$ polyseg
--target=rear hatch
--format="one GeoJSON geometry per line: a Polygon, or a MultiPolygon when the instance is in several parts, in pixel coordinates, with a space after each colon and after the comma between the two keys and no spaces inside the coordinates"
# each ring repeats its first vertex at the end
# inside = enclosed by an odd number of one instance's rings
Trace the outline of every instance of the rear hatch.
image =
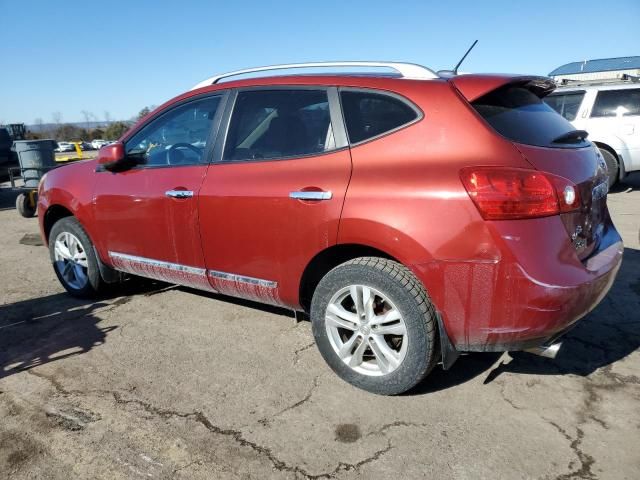
{"type": "Polygon", "coordinates": [[[481,117],[499,134],[512,142],[528,162],[536,169],[562,177],[574,183],[579,196],[579,209],[560,215],[580,259],[585,260],[597,249],[604,235],[608,220],[606,202],[608,188],[606,166],[598,151],[587,139],[587,132],[578,131],[567,121],[541,100],[556,87],[553,81],[545,77],[518,77],[467,75],[451,79],[453,83],[481,117]]]}

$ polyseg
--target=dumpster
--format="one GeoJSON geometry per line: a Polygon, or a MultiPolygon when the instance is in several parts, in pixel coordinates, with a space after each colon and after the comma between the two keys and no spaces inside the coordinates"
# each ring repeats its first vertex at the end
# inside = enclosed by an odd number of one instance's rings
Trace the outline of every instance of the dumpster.
{"type": "Polygon", "coordinates": [[[21,141],[15,141],[13,145],[13,150],[17,153],[21,172],[25,188],[37,188],[41,177],[48,170],[55,167],[55,154],[54,150],[57,146],[55,140],[23,140],[21,141]]]}
{"type": "Polygon", "coordinates": [[[48,171],[56,167],[54,150],[58,144],[53,140],[22,140],[13,142],[12,150],[16,152],[19,160],[19,167],[15,168],[9,168],[10,179],[12,188],[18,188],[23,191],[16,197],[16,207],[21,216],[28,218],[34,216],[36,212],[37,196],[37,190],[41,178],[48,171]],[[22,177],[24,185],[16,187],[15,180],[16,174],[22,177]]]}

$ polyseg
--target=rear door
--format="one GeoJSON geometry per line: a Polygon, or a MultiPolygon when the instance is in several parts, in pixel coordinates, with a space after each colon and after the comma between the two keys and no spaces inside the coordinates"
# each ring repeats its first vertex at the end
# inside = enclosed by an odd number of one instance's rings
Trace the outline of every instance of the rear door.
{"type": "Polygon", "coordinates": [[[229,103],[227,126],[222,128],[216,147],[216,154],[200,193],[200,224],[205,259],[211,285],[219,292],[275,304],[297,306],[299,301],[299,284],[304,268],[317,253],[336,243],[340,215],[351,172],[351,159],[345,136],[335,88],[313,87],[264,87],[237,91],[229,103]]]}
{"type": "Polygon", "coordinates": [[[198,221],[197,196],[206,173],[217,125],[220,119],[224,95],[217,94],[200,97],[171,107],[151,121],[125,142],[126,155],[137,160],[138,166],[125,171],[115,172],[103,171],[98,174],[94,200],[95,221],[101,249],[117,269],[130,273],[175,283],[208,288],[201,245],[198,221]]]}

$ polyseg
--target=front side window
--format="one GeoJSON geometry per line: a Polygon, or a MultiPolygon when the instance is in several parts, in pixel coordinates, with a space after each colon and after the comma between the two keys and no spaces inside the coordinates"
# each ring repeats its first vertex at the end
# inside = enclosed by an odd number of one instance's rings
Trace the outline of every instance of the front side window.
{"type": "Polygon", "coordinates": [[[267,90],[245,91],[238,93],[230,123],[224,150],[224,160],[246,160],[283,158],[318,154],[336,148],[331,124],[328,98],[326,90],[314,90],[298,89],[296,90],[267,90]]]}
{"type": "Polygon", "coordinates": [[[562,93],[552,94],[543,98],[544,102],[569,121],[575,120],[579,109],[585,94],[584,90],[578,92],[562,93]]]}
{"type": "Polygon", "coordinates": [[[214,117],[220,102],[220,96],[212,96],[183,104],[161,115],[143,128],[125,143],[126,156],[137,157],[140,164],[148,166],[177,165],[190,165],[206,161],[204,153],[212,126],[214,117]]]}
{"type": "Polygon", "coordinates": [[[358,143],[394,130],[412,122],[418,118],[418,113],[405,102],[393,96],[380,93],[345,90],[341,92],[341,100],[345,121],[350,143],[358,143]]]}
{"type": "Polygon", "coordinates": [[[591,117],[607,117],[640,115],[640,89],[621,89],[617,90],[599,91],[597,95],[591,115],[591,117]]]}

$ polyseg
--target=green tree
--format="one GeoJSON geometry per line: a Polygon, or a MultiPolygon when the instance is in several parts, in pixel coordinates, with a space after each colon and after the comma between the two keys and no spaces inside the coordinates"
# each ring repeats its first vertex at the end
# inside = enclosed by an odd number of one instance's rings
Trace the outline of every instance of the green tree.
{"type": "Polygon", "coordinates": [[[70,124],[61,124],[54,132],[54,139],[61,141],[67,141],[82,138],[82,134],[87,132],[82,129],[70,124]]]}
{"type": "Polygon", "coordinates": [[[93,128],[89,133],[89,139],[92,140],[99,139],[103,139],[105,135],[105,131],[103,129],[99,128],[93,128]]]}
{"type": "Polygon", "coordinates": [[[143,118],[145,116],[150,113],[151,109],[148,107],[143,107],[145,108],[141,109],[139,113],[138,112],[137,120],[139,120],[143,118]]]}
{"type": "Polygon", "coordinates": [[[140,111],[137,116],[132,119],[134,121],[138,121],[148,114],[152,111],[156,109],[158,107],[155,105],[148,105],[150,106],[146,106],[142,109],[140,111]]]}
{"type": "Polygon", "coordinates": [[[105,129],[104,133],[105,139],[110,140],[116,140],[122,136],[130,127],[127,123],[119,121],[120,122],[113,122],[105,129]]]}

